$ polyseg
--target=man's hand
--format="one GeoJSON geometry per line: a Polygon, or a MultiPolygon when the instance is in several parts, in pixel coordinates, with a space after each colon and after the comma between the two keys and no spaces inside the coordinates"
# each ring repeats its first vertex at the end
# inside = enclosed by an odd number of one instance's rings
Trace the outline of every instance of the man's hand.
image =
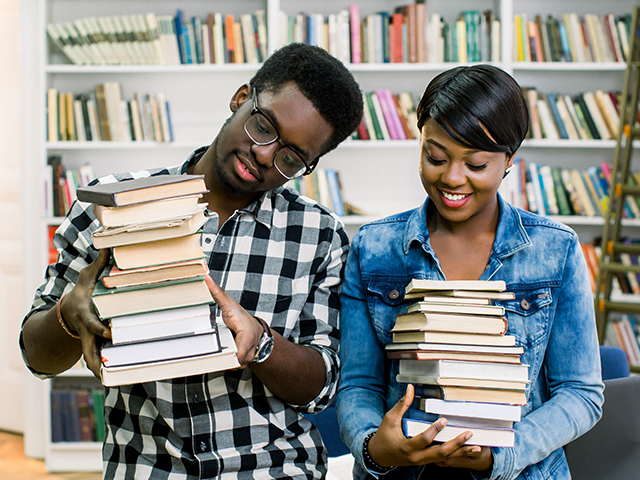
{"type": "Polygon", "coordinates": [[[435,422],[422,433],[411,438],[405,436],[402,429],[402,418],[412,403],[414,396],[413,386],[409,384],[405,395],[385,416],[375,435],[371,439],[369,443],[369,453],[374,462],[384,467],[389,466],[416,466],[431,463],[441,464],[446,462],[448,467],[459,458],[469,458],[480,453],[480,447],[474,446],[464,446],[465,442],[472,436],[471,432],[464,432],[448,442],[440,444],[432,444],[433,440],[446,424],[446,419],[441,419],[435,422]]]}
{"type": "Polygon", "coordinates": [[[108,263],[110,254],[110,249],[101,249],[97,258],[80,272],[78,280],[72,291],[63,298],[60,306],[62,317],[70,329],[76,332],[81,338],[83,355],[88,368],[99,378],[101,362],[96,337],[111,338],[110,329],[100,321],[96,313],[91,300],[91,294],[101,273],[108,263]]]}
{"type": "Polygon", "coordinates": [[[238,360],[242,368],[246,367],[250,363],[254,360],[257,346],[263,334],[264,330],[260,323],[232,298],[207,275],[205,281],[222,314],[222,319],[232,332],[235,338],[235,342],[238,350],[237,355],[238,360]]]}

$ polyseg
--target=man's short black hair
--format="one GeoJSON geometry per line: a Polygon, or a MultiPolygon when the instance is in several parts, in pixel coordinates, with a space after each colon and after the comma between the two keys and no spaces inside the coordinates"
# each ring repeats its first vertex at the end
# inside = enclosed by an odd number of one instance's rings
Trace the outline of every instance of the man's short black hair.
{"type": "Polygon", "coordinates": [[[359,86],[350,72],[341,62],[322,48],[299,43],[293,43],[279,49],[272,54],[250,81],[251,86],[262,92],[268,91],[276,94],[287,84],[293,82],[321,115],[334,129],[332,136],[323,146],[322,155],[334,149],[345,139],[355,131],[361,121],[363,113],[362,93],[359,86]]]}

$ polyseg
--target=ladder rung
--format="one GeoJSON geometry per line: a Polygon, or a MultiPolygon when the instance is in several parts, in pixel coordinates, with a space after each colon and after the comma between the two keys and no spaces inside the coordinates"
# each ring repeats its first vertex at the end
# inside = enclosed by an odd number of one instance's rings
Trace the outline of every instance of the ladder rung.
{"type": "Polygon", "coordinates": [[[624,265],[620,263],[614,262],[608,263],[602,263],[600,267],[603,270],[607,270],[611,272],[618,272],[625,273],[630,272],[640,274],[640,265],[624,265]]]}
{"type": "Polygon", "coordinates": [[[622,194],[626,195],[635,196],[640,196],[640,186],[630,185],[626,185],[616,184],[615,190],[618,195],[622,195],[622,194]]]}
{"type": "Polygon", "coordinates": [[[615,311],[619,312],[636,314],[640,314],[640,303],[619,302],[611,301],[601,301],[600,304],[601,308],[604,308],[605,311],[615,311]]]}
{"type": "Polygon", "coordinates": [[[615,242],[608,242],[607,247],[607,253],[612,254],[626,253],[633,255],[640,255],[640,244],[631,244],[615,242]]]}
{"type": "Polygon", "coordinates": [[[640,138],[640,127],[633,127],[628,124],[624,124],[623,131],[628,138],[630,138],[635,139],[640,138]]]}

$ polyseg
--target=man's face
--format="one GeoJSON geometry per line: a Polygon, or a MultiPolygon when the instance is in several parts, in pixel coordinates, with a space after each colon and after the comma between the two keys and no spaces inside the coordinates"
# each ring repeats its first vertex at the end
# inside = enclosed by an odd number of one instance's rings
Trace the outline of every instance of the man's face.
{"type": "Polygon", "coordinates": [[[253,104],[252,100],[253,90],[248,86],[243,86],[235,94],[230,104],[233,114],[227,121],[221,130],[215,142],[215,172],[218,186],[225,189],[228,195],[237,198],[247,196],[252,198],[261,193],[278,187],[289,181],[277,169],[274,164],[275,155],[282,145],[290,145],[300,152],[305,161],[310,164],[320,155],[322,146],[327,142],[333,132],[333,128],[318,112],[294,83],[286,85],[277,93],[267,91],[258,93],[258,103],[260,108],[278,130],[279,140],[267,145],[256,145],[245,132],[244,125],[251,113],[253,104]]]}

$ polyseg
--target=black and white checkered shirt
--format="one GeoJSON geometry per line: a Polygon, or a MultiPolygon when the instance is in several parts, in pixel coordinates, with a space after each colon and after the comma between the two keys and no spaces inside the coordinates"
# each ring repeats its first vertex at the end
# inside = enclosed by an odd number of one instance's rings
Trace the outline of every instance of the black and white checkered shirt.
{"type": "MultiPolygon", "coordinates": [[[[217,214],[213,214],[203,228],[202,246],[207,255],[212,278],[250,313],[265,319],[275,331],[294,343],[311,346],[321,353],[326,369],[326,384],[318,396],[306,405],[291,405],[273,395],[249,369],[217,373],[106,389],[105,408],[106,431],[103,451],[105,478],[129,479],[258,478],[320,478],[325,476],[327,455],[318,430],[300,413],[319,411],[331,401],[335,393],[339,372],[338,347],[339,288],[348,247],[348,237],[340,221],[325,208],[283,187],[266,194],[247,208],[237,211],[219,228],[217,214]]],[[[98,251],[92,247],[91,234],[98,226],[90,204],[76,202],[55,235],[54,243],[60,254],[57,263],[48,267],[45,283],[37,290],[31,313],[53,307],[61,296],[72,289],[80,270],[96,258],[98,251]]],[[[197,161],[207,149],[203,147],[194,152],[183,166],[101,178],[102,183],[152,175],[186,173],[188,165],[197,161]]],[[[48,376],[33,372],[44,379],[48,376]]]]}

